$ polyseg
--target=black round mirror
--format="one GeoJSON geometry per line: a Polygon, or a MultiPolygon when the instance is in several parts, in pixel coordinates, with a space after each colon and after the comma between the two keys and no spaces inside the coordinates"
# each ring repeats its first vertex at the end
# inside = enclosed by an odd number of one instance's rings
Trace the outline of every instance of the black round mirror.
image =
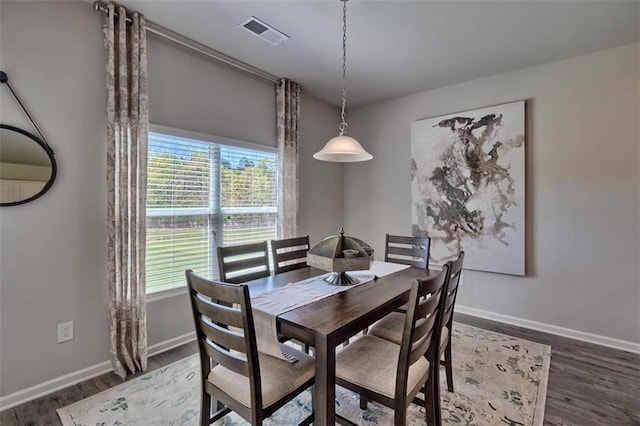
{"type": "Polygon", "coordinates": [[[57,167],[53,152],[41,139],[32,134],[14,126],[0,124],[0,206],[10,206],[22,204],[35,200],[47,192],[54,182],[57,172],[57,167]]]}

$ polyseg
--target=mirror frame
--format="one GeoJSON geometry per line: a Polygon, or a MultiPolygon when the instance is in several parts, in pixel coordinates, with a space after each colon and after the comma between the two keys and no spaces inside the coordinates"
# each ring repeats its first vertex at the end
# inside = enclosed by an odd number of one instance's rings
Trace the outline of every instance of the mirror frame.
{"type": "Polygon", "coordinates": [[[5,203],[0,203],[0,207],[21,205],[35,200],[45,194],[52,187],[57,175],[57,165],[53,150],[38,137],[20,128],[13,126],[4,124],[0,124],[0,129],[5,129],[17,132],[28,137],[34,141],[45,151],[51,162],[52,171],[51,176],[40,192],[30,197],[19,201],[5,203]]]}

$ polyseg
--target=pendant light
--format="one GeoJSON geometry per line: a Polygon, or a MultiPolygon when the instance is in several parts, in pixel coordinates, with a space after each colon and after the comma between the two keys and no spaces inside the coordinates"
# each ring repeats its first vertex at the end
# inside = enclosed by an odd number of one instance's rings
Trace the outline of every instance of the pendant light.
{"type": "Polygon", "coordinates": [[[318,160],[336,162],[358,162],[370,160],[374,157],[364,150],[360,144],[356,139],[345,135],[348,126],[345,117],[346,93],[346,16],[347,0],[341,0],[343,3],[343,46],[342,69],[342,97],[341,120],[339,127],[339,135],[328,141],[322,150],[314,154],[313,157],[318,160]]]}

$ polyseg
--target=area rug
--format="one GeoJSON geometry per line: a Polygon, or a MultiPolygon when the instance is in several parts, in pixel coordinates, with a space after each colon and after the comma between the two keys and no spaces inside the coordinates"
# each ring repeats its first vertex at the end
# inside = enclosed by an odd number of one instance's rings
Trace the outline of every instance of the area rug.
{"type": "MultiPolygon", "coordinates": [[[[543,424],[544,408],[550,361],[550,346],[540,344],[454,322],[452,338],[454,393],[447,392],[443,369],[441,375],[442,423],[449,425],[489,425],[536,426],[543,424]]],[[[198,356],[194,355],[57,410],[64,426],[186,425],[198,425],[200,393],[198,356]]],[[[393,425],[393,411],[375,403],[370,403],[367,410],[360,410],[358,395],[337,387],[336,412],[361,425],[393,425]]],[[[265,425],[295,425],[312,411],[310,392],[306,391],[273,415],[265,425]]],[[[411,404],[407,420],[407,425],[425,425],[424,408],[411,404]]],[[[221,426],[236,426],[248,424],[233,413],[215,423],[221,426]]]]}

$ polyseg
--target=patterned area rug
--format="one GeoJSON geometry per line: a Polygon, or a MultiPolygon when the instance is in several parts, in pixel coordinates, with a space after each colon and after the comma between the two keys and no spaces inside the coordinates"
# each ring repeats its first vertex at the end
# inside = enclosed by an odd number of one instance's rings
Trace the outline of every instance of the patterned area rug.
{"type": "MultiPolygon", "coordinates": [[[[540,344],[454,322],[452,338],[454,393],[447,392],[443,369],[441,375],[442,418],[446,425],[484,425],[537,426],[543,424],[544,408],[550,361],[550,346],[540,344]]],[[[194,355],[75,403],[58,410],[63,425],[85,426],[164,425],[197,425],[199,417],[199,372],[198,357],[194,355]]],[[[361,425],[393,425],[393,411],[371,402],[367,410],[360,410],[358,395],[337,387],[336,409],[338,413],[361,425]]],[[[312,408],[310,391],[307,391],[281,409],[264,424],[271,425],[294,425],[308,415],[312,408]]],[[[424,408],[411,404],[408,417],[407,425],[425,425],[424,408]]],[[[248,425],[233,413],[215,423],[223,426],[248,425]]]]}

